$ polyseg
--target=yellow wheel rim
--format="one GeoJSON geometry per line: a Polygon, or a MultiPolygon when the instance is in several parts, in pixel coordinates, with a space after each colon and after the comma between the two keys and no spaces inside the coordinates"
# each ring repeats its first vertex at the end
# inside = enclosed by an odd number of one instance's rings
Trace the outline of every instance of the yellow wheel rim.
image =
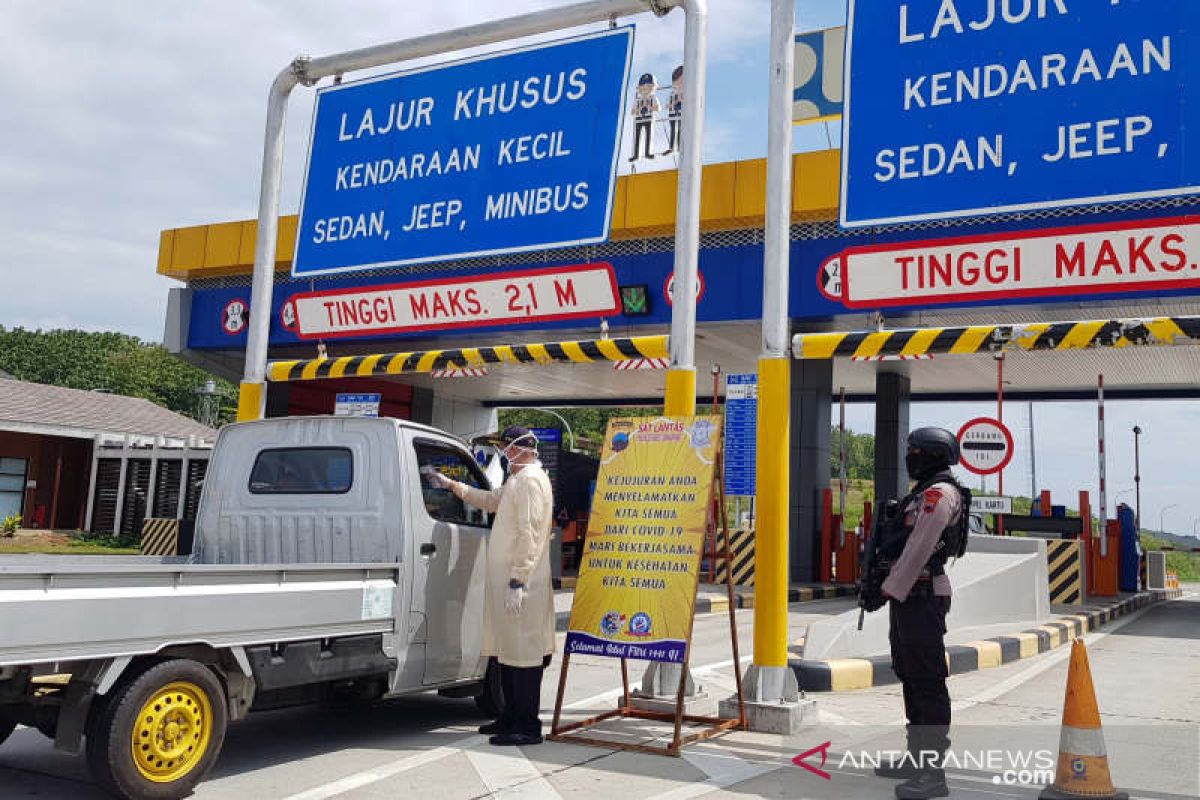
{"type": "Polygon", "coordinates": [[[212,720],[211,705],[207,694],[198,686],[189,682],[174,682],[159,689],[143,706],[133,728],[131,745],[134,763],[142,776],[155,783],[168,783],[178,780],[191,772],[200,761],[209,746],[212,720]]]}

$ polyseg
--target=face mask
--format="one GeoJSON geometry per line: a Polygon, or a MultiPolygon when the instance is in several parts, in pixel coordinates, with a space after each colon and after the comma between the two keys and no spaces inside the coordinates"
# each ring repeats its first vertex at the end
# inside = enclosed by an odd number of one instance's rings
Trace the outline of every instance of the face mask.
{"type": "Polygon", "coordinates": [[[943,461],[936,456],[920,450],[914,450],[907,453],[905,457],[905,465],[910,478],[920,481],[932,476],[945,466],[943,461]]]}

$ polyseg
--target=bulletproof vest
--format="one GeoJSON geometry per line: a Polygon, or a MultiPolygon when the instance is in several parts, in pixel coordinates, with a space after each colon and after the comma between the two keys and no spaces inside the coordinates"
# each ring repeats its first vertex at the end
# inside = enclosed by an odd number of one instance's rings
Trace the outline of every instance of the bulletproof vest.
{"type": "Polygon", "coordinates": [[[921,496],[928,488],[939,483],[949,483],[958,490],[963,502],[958,519],[952,521],[943,532],[927,565],[931,575],[944,574],[944,566],[949,557],[960,557],[965,550],[966,536],[966,521],[970,503],[970,493],[957,482],[948,469],[917,484],[912,491],[896,505],[879,530],[878,554],[881,562],[889,565],[899,558],[915,526],[906,523],[907,510],[914,500],[921,496]]]}

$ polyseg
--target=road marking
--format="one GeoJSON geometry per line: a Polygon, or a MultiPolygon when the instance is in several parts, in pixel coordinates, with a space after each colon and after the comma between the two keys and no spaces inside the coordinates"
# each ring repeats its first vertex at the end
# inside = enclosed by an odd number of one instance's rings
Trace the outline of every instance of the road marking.
{"type": "Polygon", "coordinates": [[[445,746],[438,747],[400,759],[396,761],[353,774],[332,782],[315,787],[299,793],[287,796],[284,800],[324,800],[395,776],[402,773],[437,761],[459,752],[463,749],[478,745],[485,741],[485,736],[474,735],[445,746]]]}
{"type": "Polygon", "coordinates": [[[818,718],[823,724],[832,724],[848,726],[862,726],[864,723],[851,719],[835,712],[818,706],[817,710],[818,718]]]}
{"type": "Polygon", "coordinates": [[[507,746],[506,748],[468,749],[465,754],[475,771],[494,798],[518,798],[533,800],[559,800],[560,796],[542,775],[539,769],[526,757],[521,748],[507,746]]]}
{"type": "Polygon", "coordinates": [[[707,776],[704,780],[684,785],[653,796],[647,800],[687,800],[705,795],[777,770],[781,765],[746,761],[739,757],[725,753],[707,752],[695,748],[682,751],[681,755],[684,760],[707,776]]]}

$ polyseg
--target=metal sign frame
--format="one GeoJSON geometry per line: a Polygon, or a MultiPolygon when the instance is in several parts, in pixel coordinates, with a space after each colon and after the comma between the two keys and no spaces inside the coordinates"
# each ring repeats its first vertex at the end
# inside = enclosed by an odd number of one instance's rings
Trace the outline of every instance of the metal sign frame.
{"type": "Polygon", "coordinates": [[[693,602],[699,589],[699,573],[703,558],[724,562],[728,614],[738,716],[733,718],[686,714],[685,701],[690,672],[695,614],[690,615],[683,659],[679,664],[679,677],[673,711],[656,711],[636,707],[631,700],[627,656],[619,657],[622,682],[621,704],[618,708],[571,723],[563,723],[562,714],[571,658],[570,648],[565,644],[550,732],[546,738],[552,741],[580,744],[618,750],[679,757],[684,746],[729,732],[749,728],[740,662],[739,636],[736,621],[736,600],[733,581],[733,562],[735,555],[731,548],[731,536],[726,511],[726,497],[723,485],[722,448],[718,448],[712,470],[712,491],[708,527],[702,542],[712,541],[715,549],[709,551],[706,544],[698,560],[693,602]],[[628,742],[585,735],[581,732],[611,719],[634,719],[673,723],[672,739],[664,746],[628,742]],[[699,730],[684,734],[683,723],[701,726],[699,730]]]}
{"type": "MultiPolygon", "coordinates": [[[[681,136],[689,145],[682,150],[679,169],[675,234],[676,271],[684,301],[673,306],[671,329],[671,368],[667,382],[667,410],[694,409],[695,399],[695,291],[699,249],[701,164],[707,65],[708,0],[587,0],[571,4],[318,58],[299,55],[275,77],[270,89],[267,106],[250,309],[271,309],[276,260],[287,107],[292,90],[299,84],[314,86],[321,78],[340,77],[347,73],[602,22],[615,25],[618,18],[649,12],[662,17],[676,7],[684,10],[684,65],[687,70],[681,136]]],[[[253,313],[250,318],[244,375],[240,389],[237,415],[239,422],[263,417],[271,313],[253,313]]]]}

